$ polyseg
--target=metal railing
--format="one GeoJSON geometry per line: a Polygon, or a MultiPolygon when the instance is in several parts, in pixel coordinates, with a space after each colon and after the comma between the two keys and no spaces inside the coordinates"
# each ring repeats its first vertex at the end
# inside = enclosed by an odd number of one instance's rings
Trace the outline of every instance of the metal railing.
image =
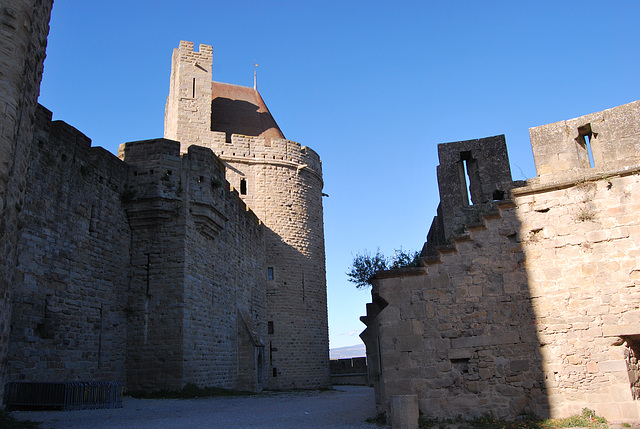
{"type": "Polygon", "coordinates": [[[87,410],[92,409],[121,408],[123,387],[121,382],[103,381],[93,382],[10,382],[5,386],[4,403],[7,408],[16,410],[33,409],[87,410]]]}

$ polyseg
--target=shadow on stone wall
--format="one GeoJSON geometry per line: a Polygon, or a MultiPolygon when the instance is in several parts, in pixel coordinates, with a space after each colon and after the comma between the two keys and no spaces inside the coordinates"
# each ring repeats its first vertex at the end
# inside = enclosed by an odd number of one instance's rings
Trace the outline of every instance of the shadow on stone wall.
{"type": "Polygon", "coordinates": [[[440,418],[471,417],[489,413],[501,418],[513,418],[526,414],[549,418],[549,407],[540,349],[520,233],[520,224],[509,196],[510,175],[503,136],[439,146],[441,164],[438,171],[443,210],[450,215],[436,217],[433,228],[443,232],[429,237],[439,237],[439,241],[426,243],[422,254],[425,267],[382,272],[377,274],[372,291],[372,303],[367,305],[367,316],[361,318],[368,328],[361,335],[367,347],[370,376],[375,386],[378,412],[390,412],[391,396],[413,394],[418,396],[420,411],[426,415],[440,418]],[[474,168],[479,185],[474,188],[473,176],[469,188],[464,185],[465,161],[474,168]],[[500,150],[504,153],[501,169],[495,167],[500,150]],[[475,198],[471,201],[466,194],[468,189],[475,198]]]}

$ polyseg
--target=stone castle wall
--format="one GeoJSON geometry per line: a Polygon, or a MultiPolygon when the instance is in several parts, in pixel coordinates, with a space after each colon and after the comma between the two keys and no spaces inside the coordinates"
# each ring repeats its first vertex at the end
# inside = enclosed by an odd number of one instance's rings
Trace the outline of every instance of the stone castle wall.
{"type": "Polygon", "coordinates": [[[133,232],[132,269],[128,358],[130,362],[128,380],[132,388],[150,390],[163,378],[168,389],[179,389],[187,382],[231,388],[259,389],[263,384],[252,378],[252,386],[239,386],[239,376],[246,369],[238,367],[238,311],[245,310],[264,335],[264,233],[258,219],[229,188],[221,163],[210,150],[193,146],[181,158],[179,143],[162,139],[130,143],[121,146],[119,156],[131,166],[127,209],[133,232]]]}
{"type": "Polygon", "coordinates": [[[518,188],[514,194],[517,215],[521,222],[520,237],[524,248],[529,289],[536,318],[537,333],[544,364],[543,368],[552,415],[564,416],[577,413],[585,406],[612,420],[637,420],[640,416],[640,405],[637,394],[639,374],[633,354],[638,348],[640,336],[640,221],[637,216],[640,205],[640,169],[634,169],[632,174],[615,175],[578,183],[560,190],[553,187],[532,192],[526,188],[518,188]]]}
{"type": "Polygon", "coordinates": [[[181,389],[186,383],[258,391],[264,387],[266,322],[265,235],[263,225],[225,181],[223,165],[210,150],[194,146],[181,156],[179,143],[162,139],[129,143],[121,147],[119,159],[100,148],[91,148],[89,138],[61,121],[51,122],[51,113],[40,106],[22,219],[24,227],[20,242],[19,286],[14,295],[6,381],[39,381],[122,380],[129,390],[181,389]]]}
{"type": "MultiPolygon", "coordinates": [[[[440,418],[491,412],[501,417],[511,418],[530,412],[542,417],[566,417],[588,407],[611,420],[637,420],[640,414],[638,398],[639,377],[637,360],[640,336],[640,293],[638,288],[640,224],[637,218],[640,166],[634,157],[617,156],[640,142],[638,102],[569,121],[578,129],[598,117],[608,118],[609,128],[602,126],[596,139],[609,144],[611,150],[595,160],[595,165],[578,164],[557,174],[548,173],[514,186],[502,199],[487,206],[465,208],[478,211],[481,221],[468,223],[463,231],[456,231],[431,247],[437,252],[423,255],[425,267],[381,273],[376,280],[364,322],[368,325],[363,334],[374,377],[379,410],[388,412],[392,395],[417,394],[422,413],[440,418]],[[627,136],[617,144],[624,146],[614,150],[616,136],[627,136]]],[[[561,140],[542,137],[547,126],[531,129],[534,154],[538,153],[537,142],[561,146],[561,140]]],[[[445,199],[459,196],[441,195],[442,205],[451,203],[445,199]]],[[[471,151],[483,152],[477,140],[471,151]]],[[[539,172],[546,159],[536,158],[539,172]]],[[[440,152],[446,151],[448,145],[441,145],[440,152]]],[[[482,162],[483,154],[474,157],[482,162]]]]}
{"type": "Polygon", "coordinates": [[[211,46],[200,45],[199,52],[193,52],[193,43],[182,41],[173,54],[171,85],[165,115],[165,137],[181,141],[181,151],[185,152],[191,144],[211,148],[227,166],[227,179],[266,227],[266,265],[273,278],[267,280],[267,311],[268,333],[266,348],[268,386],[272,388],[306,388],[323,387],[329,385],[326,284],[322,208],[322,173],[320,159],[314,151],[290,140],[211,131],[212,98],[211,87],[211,46]]]}
{"type": "Polygon", "coordinates": [[[308,388],[328,385],[328,335],[326,314],[327,310],[325,282],[323,217],[322,219],[322,180],[319,160],[314,152],[294,142],[272,138],[270,147],[264,147],[264,139],[234,136],[233,143],[237,146],[225,145],[228,150],[221,150],[221,157],[230,167],[229,181],[240,189],[245,185],[246,193],[243,197],[265,224],[268,229],[266,240],[267,266],[273,269],[274,279],[268,280],[267,299],[268,321],[272,329],[268,337],[269,345],[269,385],[273,388],[308,388]],[[256,154],[257,161],[248,156],[256,154]]]}
{"type": "Polygon", "coordinates": [[[26,183],[26,173],[29,167],[33,130],[33,125],[42,74],[52,4],[53,0],[6,0],[0,6],[0,89],[0,171],[0,253],[2,257],[0,266],[0,401],[3,396],[4,387],[5,365],[1,363],[6,361],[8,350],[12,309],[11,304],[12,295],[16,284],[17,247],[21,228],[20,219],[26,183]]]}
{"type": "Polygon", "coordinates": [[[39,106],[37,126],[21,220],[24,226],[19,244],[18,285],[13,298],[13,313],[7,376],[10,381],[61,381],[99,379],[124,381],[126,330],[127,281],[131,238],[128,220],[121,199],[127,176],[127,166],[102,148],[91,148],[89,139],[62,121],[51,122],[51,112],[39,106]]]}
{"type": "Polygon", "coordinates": [[[90,139],[62,121],[51,122],[51,112],[39,106],[35,133],[33,119],[46,35],[38,13],[49,13],[50,5],[28,15],[3,6],[6,19],[34,25],[25,32],[25,45],[37,52],[22,70],[25,78],[10,89],[25,100],[2,99],[18,116],[2,123],[8,169],[3,191],[3,243],[16,262],[3,268],[14,287],[2,289],[2,328],[11,335],[2,337],[3,381],[31,381],[119,380],[130,390],[181,389],[186,383],[256,391],[265,388],[316,387],[328,385],[328,343],[321,194],[322,186],[320,159],[314,151],[287,140],[232,136],[228,163],[211,152],[216,133],[211,132],[211,47],[202,45],[198,54],[187,41],[174,54],[171,86],[179,96],[167,100],[167,134],[182,132],[183,142],[160,139],[128,143],[121,146],[118,159],[100,148],[90,148],[90,139]],[[235,184],[245,173],[252,176],[249,199],[246,183],[237,185],[241,195],[226,181],[226,173],[235,184]],[[260,208],[269,224],[252,212],[241,197],[260,208]],[[24,167],[30,161],[29,173],[11,170],[24,167]],[[9,320],[11,305],[17,309],[9,320]],[[257,203],[272,198],[272,204],[257,203]],[[238,168],[227,169],[237,160],[238,168]],[[251,158],[241,150],[253,151],[251,158]],[[275,371],[274,361],[283,366],[275,371]]]}

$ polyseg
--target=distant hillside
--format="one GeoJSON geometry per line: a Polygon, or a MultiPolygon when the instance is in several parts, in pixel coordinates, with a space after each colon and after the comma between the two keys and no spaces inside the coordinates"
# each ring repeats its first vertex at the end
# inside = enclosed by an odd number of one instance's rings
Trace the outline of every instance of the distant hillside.
{"type": "Polygon", "coordinates": [[[360,344],[356,345],[330,349],[330,359],[339,359],[355,357],[362,357],[366,356],[366,350],[364,344],[360,344]]]}

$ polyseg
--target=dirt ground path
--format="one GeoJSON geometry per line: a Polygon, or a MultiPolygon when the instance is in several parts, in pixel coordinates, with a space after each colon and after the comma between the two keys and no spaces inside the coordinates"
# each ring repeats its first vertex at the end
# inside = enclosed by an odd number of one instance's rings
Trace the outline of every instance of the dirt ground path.
{"type": "Polygon", "coordinates": [[[153,400],[125,397],[123,408],[115,409],[76,411],[16,412],[12,413],[17,419],[39,421],[43,429],[81,428],[104,429],[124,428],[137,429],[214,428],[232,429],[237,428],[297,429],[304,428],[380,428],[374,424],[365,423],[365,419],[376,416],[373,388],[356,386],[337,386],[333,391],[311,392],[265,393],[260,395],[244,397],[220,397],[185,400],[153,400]]]}

